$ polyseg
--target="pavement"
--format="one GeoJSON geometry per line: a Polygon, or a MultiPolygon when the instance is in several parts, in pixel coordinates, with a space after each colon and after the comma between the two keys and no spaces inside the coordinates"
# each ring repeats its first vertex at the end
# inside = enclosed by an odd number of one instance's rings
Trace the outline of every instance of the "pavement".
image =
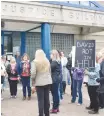
{"type": "MultiPolygon", "coordinates": [[[[10,97],[9,88],[6,88],[2,95],[2,96],[4,99],[5,100],[1,101],[1,110],[3,114],[3,116],[38,116],[38,106],[36,93],[32,95],[32,98],[29,102],[28,100],[24,101],[22,99],[22,89],[21,85],[18,85],[18,95],[16,99],[10,99],[10,97]]],[[[78,99],[75,104],[72,104],[70,103],[71,99],[70,90],[70,86],[68,85],[67,84],[66,93],[64,96],[64,99],[61,101],[60,106],[60,112],[56,114],[51,114],[51,116],[56,116],[54,115],[58,116],[94,116],[89,114],[88,115],[88,111],[84,108],[89,105],[89,98],[87,93],[87,89],[84,84],[83,87],[83,104],[80,106],[77,105],[77,103],[78,99]]],[[[99,113],[100,114],[93,115],[96,116],[104,116],[104,110],[100,110],[99,113]]],[[[50,94],[50,99],[52,99],[51,96],[50,94]]],[[[52,106],[51,107],[52,109],[52,106]]]]}

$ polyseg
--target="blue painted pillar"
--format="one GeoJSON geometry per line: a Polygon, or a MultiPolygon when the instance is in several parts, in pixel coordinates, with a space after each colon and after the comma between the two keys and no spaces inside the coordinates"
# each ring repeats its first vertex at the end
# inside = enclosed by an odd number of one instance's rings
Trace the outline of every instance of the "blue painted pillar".
{"type": "Polygon", "coordinates": [[[21,32],[21,48],[20,46],[21,50],[21,56],[25,53],[26,45],[26,32],[21,32]]]}
{"type": "Polygon", "coordinates": [[[1,44],[1,55],[5,54],[4,53],[4,32],[2,30],[1,33],[2,38],[0,39],[2,39],[1,44]]]}
{"type": "Polygon", "coordinates": [[[50,37],[50,24],[46,23],[43,23],[41,26],[41,46],[44,51],[45,52],[48,59],[50,58],[51,42],[50,37]]]}

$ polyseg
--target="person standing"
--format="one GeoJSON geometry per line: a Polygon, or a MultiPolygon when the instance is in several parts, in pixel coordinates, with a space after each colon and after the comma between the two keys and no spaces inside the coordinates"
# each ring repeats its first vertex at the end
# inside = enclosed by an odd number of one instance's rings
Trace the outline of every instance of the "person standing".
{"type": "MultiPolygon", "coordinates": [[[[59,85],[59,90],[60,102],[63,98],[63,85],[62,81],[63,81],[62,68],[62,64],[60,65],[61,75],[61,79],[59,85]]],[[[57,50],[60,58],[61,60],[61,52],[57,50]]]]}
{"type": "Polygon", "coordinates": [[[101,66],[100,71],[100,79],[99,77],[96,81],[101,84],[100,85],[100,86],[97,91],[99,95],[99,105],[100,109],[103,109],[104,107],[104,57],[102,63],[101,61],[101,65],[100,68],[101,66]]]}
{"type": "Polygon", "coordinates": [[[45,113],[45,116],[49,116],[50,115],[49,111],[50,105],[49,95],[50,85],[52,84],[51,71],[50,63],[48,59],[47,59],[45,54],[43,50],[39,49],[41,50],[37,50],[35,54],[35,58],[32,62],[31,69],[31,73],[32,83],[33,87],[36,87],[36,90],[38,99],[39,115],[40,116],[44,116],[45,113]]]}
{"type": "Polygon", "coordinates": [[[72,58],[70,53],[68,59],[67,57],[68,61],[66,67],[68,69],[71,79],[71,94],[72,96],[73,83],[72,72],[71,68],[72,70],[72,58]]]}
{"type": "Polygon", "coordinates": [[[21,60],[20,52],[16,52],[15,59],[16,57],[16,61],[18,65],[20,64],[21,60]]]}
{"type": "MultiPolygon", "coordinates": [[[[7,67],[9,63],[9,61],[7,61],[7,57],[8,56],[4,55],[2,57],[5,68],[7,68],[7,67]]],[[[5,89],[6,85],[6,79],[8,78],[7,73],[4,78],[3,87],[3,91],[5,89]]]]}
{"type": "Polygon", "coordinates": [[[25,52],[22,58],[22,60],[19,67],[20,74],[22,82],[23,90],[23,100],[26,100],[26,87],[28,91],[28,100],[32,99],[31,98],[31,93],[30,80],[30,72],[31,66],[30,62],[29,57],[25,52]]]}
{"type": "Polygon", "coordinates": [[[53,103],[53,109],[52,107],[51,113],[55,113],[59,112],[59,100],[60,102],[59,93],[59,85],[61,81],[61,67],[60,69],[61,65],[61,62],[59,54],[57,50],[52,50],[51,55],[51,60],[52,58],[51,65],[51,73],[53,85],[52,83],[52,89],[53,103]]]}
{"type": "MultiPolygon", "coordinates": [[[[2,93],[3,86],[4,80],[4,78],[6,74],[6,70],[3,60],[2,56],[1,58],[1,95],[2,93]]],[[[3,98],[0,99],[3,100],[3,98]]]]}
{"type": "Polygon", "coordinates": [[[21,61],[21,57],[20,52],[17,51],[15,57],[17,65],[18,70],[20,73],[20,68],[19,68],[21,61]]]}
{"type": "Polygon", "coordinates": [[[68,74],[67,70],[68,71],[66,67],[67,63],[68,62],[66,57],[65,57],[63,52],[61,52],[61,58],[62,70],[62,74],[63,78],[62,82],[63,86],[63,94],[65,94],[66,87],[67,79],[67,72],[68,74]]]}
{"type": "Polygon", "coordinates": [[[72,92],[73,90],[72,94],[72,98],[71,102],[74,103],[75,103],[77,95],[77,91],[79,95],[77,96],[79,97],[78,100],[78,105],[81,105],[83,103],[82,92],[82,87],[84,75],[84,69],[82,68],[74,68],[73,71],[73,87],[72,92]]]}
{"type": "Polygon", "coordinates": [[[18,79],[19,75],[16,61],[14,57],[11,57],[10,61],[10,65],[9,63],[6,69],[8,76],[8,78],[10,89],[11,98],[16,98],[17,94],[17,87],[18,79]]]}
{"type": "Polygon", "coordinates": [[[98,114],[99,110],[99,103],[97,90],[99,86],[99,83],[95,81],[100,78],[99,73],[100,69],[100,65],[97,63],[96,62],[95,68],[89,68],[87,73],[86,73],[88,76],[88,92],[90,99],[90,103],[89,107],[86,107],[86,109],[91,110],[87,112],[90,114],[98,114]]]}

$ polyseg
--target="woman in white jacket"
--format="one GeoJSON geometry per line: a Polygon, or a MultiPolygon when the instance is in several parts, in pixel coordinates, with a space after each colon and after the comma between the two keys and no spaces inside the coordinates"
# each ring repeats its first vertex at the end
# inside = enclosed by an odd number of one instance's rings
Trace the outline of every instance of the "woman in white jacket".
{"type": "Polygon", "coordinates": [[[61,52],[61,58],[62,70],[63,80],[62,78],[63,90],[64,95],[65,93],[66,85],[67,81],[67,77],[68,71],[66,67],[68,61],[66,57],[65,57],[63,52],[61,52]]]}

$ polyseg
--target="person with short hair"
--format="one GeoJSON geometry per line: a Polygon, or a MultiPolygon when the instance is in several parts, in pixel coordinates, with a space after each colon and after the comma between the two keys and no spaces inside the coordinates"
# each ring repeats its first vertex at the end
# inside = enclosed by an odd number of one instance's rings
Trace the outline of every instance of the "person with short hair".
{"type": "Polygon", "coordinates": [[[28,91],[28,100],[32,99],[31,98],[31,93],[30,80],[30,75],[31,77],[30,72],[31,68],[30,59],[28,55],[29,54],[24,53],[23,58],[22,56],[22,61],[20,63],[19,67],[20,75],[22,83],[23,89],[23,100],[26,100],[26,87],[28,91]]]}
{"type": "Polygon", "coordinates": [[[91,110],[87,112],[90,114],[98,114],[99,112],[99,105],[98,94],[97,90],[99,87],[99,83],[95,80],[99,80],[100,76],[99,73],[100,69],[100,65],[97,60],[96,58],[96,63],[95,67],[93,67],[89,68],[87,72],[86,73],[88,76],[88,92],[90,100],[90,104],[88,108],[87,106],[86,109],[91,110]]]}
{"type": "Polygon", "coordinates": [[[19,74],[16,61],[14,57],[11,57],[10,61],[10,65],[9,63],[6,69],[8,76],[8,78],[10,89],[11,98],[16,98],[17,94],[17,85],[18,81],[19,77],[18,79],[19,75],[19,74]]]}

